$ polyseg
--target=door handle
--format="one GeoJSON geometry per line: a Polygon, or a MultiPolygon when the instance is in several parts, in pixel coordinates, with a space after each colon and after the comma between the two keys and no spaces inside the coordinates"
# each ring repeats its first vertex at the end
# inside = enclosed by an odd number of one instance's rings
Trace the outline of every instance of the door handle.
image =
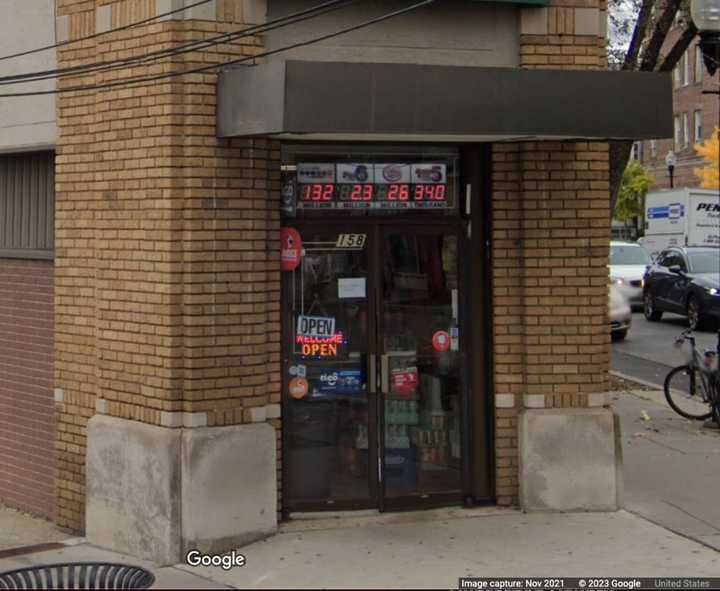
{"type": "Polygon", "coordinates": [[[384,353],[381,357],[381,389],[383,394],[388,395],[389,393],[389,355],[384,353]]]}
{"type": "Polygon", "coordinates": [[[368,361],[369,365],[368,372],[368,380],[369,392],[373,394],[377,392],[377,377],[376,356],[373,352],[368,355],[368,361]]]}

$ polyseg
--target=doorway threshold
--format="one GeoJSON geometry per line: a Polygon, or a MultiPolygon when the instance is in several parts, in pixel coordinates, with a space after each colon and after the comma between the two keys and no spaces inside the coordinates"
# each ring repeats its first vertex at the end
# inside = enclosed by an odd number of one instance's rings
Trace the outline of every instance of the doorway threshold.
{"type": "Polygon", "coordinates": [[[485,517],[514,514],[519,512],[519,508],[490,506],[482,506],[470,508],[451,507],[399,512],[386,512],[382,513],[376,510],[345,511],[333,512],[291,513],[288,520],[278,524],[278,533],[288,533],[306,531],[363,527],[375,525],[436,521],[452,519],[485,517]]]}

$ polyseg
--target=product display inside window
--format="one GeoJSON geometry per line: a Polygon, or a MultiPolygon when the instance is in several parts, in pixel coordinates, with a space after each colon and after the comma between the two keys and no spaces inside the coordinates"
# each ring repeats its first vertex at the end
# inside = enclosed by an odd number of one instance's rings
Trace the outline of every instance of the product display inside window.
{"type": "Polygon", "coordinates": [[[384,343],[383,374],[389,382],[383,385],[384,401],[385,494],[389,497],[457,490],[461,484],[461,451],[460,390],[458,376],[459,339],[457,317],[457,241],[454,236],[411,234],[389,234],[384,241],[383,322],[384,343]]]}

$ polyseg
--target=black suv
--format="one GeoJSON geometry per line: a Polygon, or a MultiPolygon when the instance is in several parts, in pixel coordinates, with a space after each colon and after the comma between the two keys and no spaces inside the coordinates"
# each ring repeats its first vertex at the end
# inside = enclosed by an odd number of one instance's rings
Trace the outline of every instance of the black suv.
{"type": "Polygon", "coordinates": [[[720,249],[716,247],[673,247],[663,251],[646,271],[644,278],[643,304],[645,317],[651,321],[658,321],[664,312],[672,312],[687,316],[689,326],[693,329],[700,328],[711,320],[720,318],[720,249]]]}

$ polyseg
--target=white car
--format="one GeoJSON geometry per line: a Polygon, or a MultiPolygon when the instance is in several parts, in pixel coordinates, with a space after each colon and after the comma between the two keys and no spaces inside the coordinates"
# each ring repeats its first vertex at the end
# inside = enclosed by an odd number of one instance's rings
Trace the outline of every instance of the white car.
{"type": "Polygon", "coordinates": [[[628,300],[632,309],[642,309],[643,303],[643,278],[648,266],[652,264],[652,259],[646,250],[638,244],[627,242],[613,241],[610,243],[609,272],[610,282],[615,285],[628,300]]]}
{"type": "Polygon", "coordinates": [[[632,320],[632,312],[627,298],[616,284],[610,282],[609,289],[609,314],[611,337],[613,341],[621,341],[625,339],[630,328],[632,320]]]}

